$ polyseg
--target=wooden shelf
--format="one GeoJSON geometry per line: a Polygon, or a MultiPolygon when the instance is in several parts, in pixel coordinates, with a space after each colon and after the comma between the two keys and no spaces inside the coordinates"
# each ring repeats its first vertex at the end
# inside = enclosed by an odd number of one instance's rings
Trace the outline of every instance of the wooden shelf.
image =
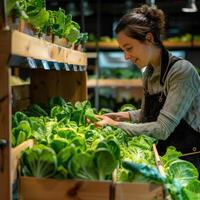
{"type": "Polygon", "coordinates": [[[187,47],[192,47],[192,42],[181,42],[177,41],[177,42],[172,41],[174,42],[170,41],[164,41],[163,43],[165,47],[170,48],[176,47],[174,48],[180,47],[184,47],[189,48],[187,47]]]}
{"type": "Polygon", "coordinates": [[[53,44],[42,39],[39,39],[18,31],[14,30],[15,31],[0,31],[0,52],[1,54],[6,52],[12,54],[10,55],[15,55],[25,57],[30,57],[35,59],[42,60],[50,61],[54,62],[54,61],[62,63],[77,65],[87,66],[87,54],[82,52],[77,51],[63,47],[59,46],[60,45],[53,44]]]}
{"type": "Polygon", "coordinates": [[[123,87],[127,88],[136,87],[142,87],[142,80],[140,79],[130,79],[132,80],[126,79],[100,79],[97,81],[96,79],[92,79],[87,81],[87,87],[89,88],[98,87],[96,86],[101,87],[118,87],[116,88],[123,87]]]}
{"type": "MultiPolygon", "coordinates": [[[[87,62],[87,55],[88,54],[66,48],[26,34],[18,31],[6,31],[0,30],[0,131],[0,138],[3,142],[4,146],[3,153],[3,158],[0,158],[0,189],[1,199],[12,200],[12,184],[16,175],[16,168],[18,155],[18,151],[15,153],[11,148],[12,120],[12,111],[18,111],[26,107],[31,103],[47,103],[48,99],[54,96],[60,96],[66,100],[74,103],[77,101],[82,101],[87,99],[87,93],[86,80],[87,76],[86,72],[87,62]],[[37,68],[31,68],[29,65],[30,86],[26,87],[22,85],[20,86],[20,92],[15,90],[17,87],[12,87],[10,82],[11,72],[11,60],[16,57],[19,57],[20,59],[31,60],[31,59],[59,64],[66,64],[70,66],[73,65],[74,69],[81,66],[81,70],[61,70],[51,70],[51,68],[47,70],[43,65],[43,69],[37,68]],[[12,97],[12,89],[14,94],[12,97]],[[17,107],[16,110],[12,107],[17,107]]],[[[23,62],[18,65],[12,65],[16,67],[26,67],[23,62]]]]}
{"type": "MultiPolygon", "coordinates": [[[[99,48],[108,49],[119,49],[119,45],[117,41],[115,39],[114,41],[106,42],[98,42],[98,44],[99,48]]],[[[94,42],[89,42],[86,44],[86,48],[91,49],[95,49],[96,47],[96,43],[94,42]]]]}
{"type": "MultiPolygon", "coordinates": [[[[194,42],[192,45],[192,42],[178,42],[164,41],[163,43],[165,47],[170,48],[187,48],[200,47],[200,42],[194,42]]],[[[98,43],[99,47],[99,48],[104,49],[119,49],[119,43],[118,45],[117,41],[113,41],[109,42],[100,42],[98,43]]],[[[86,48],[91,49],[95,49],[96,47],[96,43],[94,42],[90,42],[86,44],[86,48]]]]}
{"type": "Polygon", "coordinates": [[[193,46],[198,47],[200,47],[200,41],[194,41],[193,46]]]}

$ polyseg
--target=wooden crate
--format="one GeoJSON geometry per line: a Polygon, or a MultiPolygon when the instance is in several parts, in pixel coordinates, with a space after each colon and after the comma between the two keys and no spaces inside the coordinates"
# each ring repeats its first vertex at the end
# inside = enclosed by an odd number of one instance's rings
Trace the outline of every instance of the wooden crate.
{"type": "MultiPolygon", "coordinates": [[[[129,183],[119,183],[116,178],[117,176],[117,171],[116,169],[113,179],[114,188],[114,192],[115,200],[164,200],[165,198],[165,192],[164,187],[165,186],[156,184],[148,183],[139,183],[135,182],[129,183]]],[[[153,144],[153,148],[154,156],[158,170],[163,177],[165,175],[164,170],[162,166],[161,165],[160,159],[158,154],[157,149],[155,144],[153,144]]]]}
{"type": "Polygon", "coordinates": [[[116,183],[115,186],[115,200],[164,200],[164,189],[162,185],[158,185],[147,183],[116,183]]]}
{"type": "Polygon", "coordinates": [[[20,156],[22,151],[29,147],[32,147],[34,143],[34,140],[32,139],[30,139],[26,141],[15,147],[11,149],[11,182],[14,183],[14,181],[15,181],[17,177],[17,173],[19,162],[20,156]]]}
{"type": "Polygon", "coordinates": [[[87,99],[87,89],[86,84],[87,76],[86,71],[82,72],[69,71],[64,71],[46,70],[39,69],[31,71],[31,74],[30,96],[31,103],[47,103],[49,99],[50,98],[54,96],[60,96],[66,100],[67,101],[71,101],[73,104],[77,101],[83,101],[87,99]]]}
{"type": "MultiPolygon", "coordinates": [[[[81,72],[77,72],[79,75],[74,75],[76,69],[74,69],[73,73],[67,74],[66,78],[71,84],[66,89],[64,84],[53,84],[53,81],[49,84],[41,81],[45,78],[46,82],[51,80],[46,78],[46,74],[35,74],[38,78],[33,79],[34,86],[30,83],[31,88],[30,93],[30,103],[38,103],[42,100],[46,101],[50,96],[63,94],[68,96],[64,99],[68,99],[74,101],[87,99],[86,76],[87,57],[86,53],[84,53],[70,49],[65,48],[55,44],[28,35],[15,30],[14,31],[0,30],[0,77],[0,139],[4,139],[5,145],[7,142],[3,151],[3,162],[1,163],[0,178],[0,199],[11,200],[12,198],[12,183],[11,172],[12,168],[11,161],[12,160],[11,155],[11,127],[12,105],[12,96],[10,80],[11,74],[11,68],[8,67],[10,57],[13,55],[17,56],[28,57],[39,60],[44,60],[50,62],[54,62],[64,64],[81,66],[81,72]],[[46,87],[48,87],[48,91],[42,90],[46,87]],[[49,88],[53,85],[53,89],[49,88]],[[79,86],[77,91],[77,84],[79,86]],[[75,80],[72,79],[75,77],[75,80]],[[45,86],[43,86],[43,82],[45,86]],[[76,84],[72,85],[72,83],[76,84]]],[[[24,104],[25,108],[29,102],[20,100],[20,104],[16,110],[21,110],[24,104]]],[[[23,68],[27,66],[19,66],[23,68]]],[[[35,69],[31,69],[31,71],[35,71],[35,69]]],[[[59,81],[57,77],[55,81],[59,81]]],[[[60,75],[62,72],[58,71],[60,75]]],[[[55,75],[51,78],[54,79],[55,75]]]]}
{"type": "Polygon", "coordinates": [[[110,198],[110,191],[112,184],[112,182],[108,181],[103,182],[99,181],[75,180],[61,180],[40,178],[30,177],[20,177],[19,184],[19,200],[109,200],[110,198]]]}

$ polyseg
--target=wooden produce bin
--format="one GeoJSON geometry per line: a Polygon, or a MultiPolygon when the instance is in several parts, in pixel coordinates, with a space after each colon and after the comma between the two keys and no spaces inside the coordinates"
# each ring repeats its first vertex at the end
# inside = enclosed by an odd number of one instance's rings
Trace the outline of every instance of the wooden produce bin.
{"type": "MultiPolygon", "coordinates": [[[[165,198],[165,190],[163,185],[150,183],[139,183],[135,182],[129,183],[128,182],[120,183],[116,181],[117,170],[114,175],[113,182],[115,190],[114,197],[115,195],[115,200],[164,200],[165,198]]],[[[163,168],[161,164],[159,155],[155,144],[152,145],[153,149],[154,157],[156,164],[157,168],[159,172],[162,176],[165,176],[163,168]]]]}
{"type": "Polygon", "coordinates": [[[147,183],[116,183],[115,186],[115,200],[164,200],[164,189],[162,185],[158,185],[147,183]]]}
{"type": "MultiPolygon", "coordinates": [[[[87,87],[86,85],[87,75],[86,71],[87,67],[87,57],[86,53],[65,48],[55,44],[39,39],[18,31],[0,30],[0,131],[0,199],[7,200],[12,200],[12,184],[16,174],[16,161],[18,154],[13,153],[11,146],[11,127],[12,111],[22,110],[30,104],[28,103],[47,103],[48,99],[54,96],[61,96],[67,101],[73,102],[87,100],[87,87]],[[28,87],[13,88],[13,91],[10,83],[11,71],[10,67],[12,58],[16,56],[22,58],[25,60],[30,60],[41,62],[53,63],[61,66],[58,70],[56,67],[46,69],[45,66],[38,66],[36,62],[36,66],[26,66],[22,63],[19,65],[15,63],[11,66],[18,68],[29,67],[31,81],[28,87]],[[62,66],[75,66],[73,69],[68,69],[62,66]],[[12,91],[14,96],[16,102],[13,102],[12,91]],[[16,103],[12,109],[12,104],[16,103]]],[[[59,191],[54,193],[59,194],[59,191]]],[[[29,197],[25,199],[30,199],[29,197]]]]}
{"type": "Polygon", "coordinates": [[[32,147],[34,143],[34,140],[32,139],[30,139],[26,141],[15,147],[11,149],[11,180],[13,184],[14,182],[15,181],[17,177],[17,173],[20,160],[21,152],[27,148],[30,147],[32,147]]]}
{"type": "Polygon", "coordinates": [[[112,185],[111,181],[104,182],[98,181],[76,180],[61,180],[40,178],[30,177],[20,177],[19,190],[19,200],[109,200],[110,198],[110,190],[112,185]]]}

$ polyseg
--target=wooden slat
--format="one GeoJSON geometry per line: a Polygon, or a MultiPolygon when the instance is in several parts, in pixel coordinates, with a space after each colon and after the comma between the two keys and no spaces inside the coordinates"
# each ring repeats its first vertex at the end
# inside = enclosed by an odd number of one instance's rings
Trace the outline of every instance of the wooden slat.
{"type": "Polygon", "coordinates": [[[4,31],[0,30],[0,47],[1,63],[2,61],[7,62],[8,57],[4,59],[2,59],[3,54],[4,55],[8,56],[10,54],[11,50],[11,32],[9,31],[4,31]]]}
{"type": "Polygon", "coordinates": [[[19,164],[19,162],[20,156],[22,151],[29,147],[32,147],[34,143],[34,140],[32,139],[30,139],[22,143],[16,147],[11,149],[11,181],[13,184],[16,179],[17,175],[17,168],[19,164]]]}
{"type": "Polygon", "coordinates": [[[42,39],[35,38],[23,33],[17,31],[13,31],[12,36],[12,54],[26,57],[30,57],[43,60],[54,61],[71,64],[76,64],[80,65],[87,66],[87,57],[85,53],[80,52],[65,48],[48,42],[42,39]]]}
{"type": "Polygon", "coordinates": [[[13,113],[17,111],[22,111],[26,109],[30,104],[30,99],[29,98],[27,99],[23,99],[15,101],[14,105],[13,103],[12,111],[13,113]]]}
{"type": "Polygon", "coordinates": [[[41,70],[37,69],[39,70],[32,70],[31,73],[31,81],[30,98],[32,103],[39,103],[37,102],[47,103],[48,99],[52,97],[53,96],[59,96],[63,97],[66,101],[70,101],[74,103],[77,101],[82,101],[87,99],[86,75],[86,72],[77,72],[55,71],[51,71],[41,70]]]}
{"type": "Polygon", "coordinates": [[[5,50],[6,49],[9,49],[7,46],[10,42],[11,39],[11,54],[26,57],[30,57],[41,60],[53,61],[70,64],[78,65],[87,66],[87,57],[86,53],[81,52],[66,48],[53,44],[42,39],[39,39],[18,31],[16,30],[12,32],[6,31],[0,31],[0,42],[2,42],[1,47],[5,46],[5,49],[0,50],[0,52],[5,52],[5,50]]]}
{"type": "Polygon", "coordinates": [[[157,167],[159,171],[162,176],[165,176],[164,167],[162,166],[160,158],[155,144],[153,144],[153,148],[154,156],[156,164],[157,167]]]}
{"type": "Polygon", "coordinates": [[[100,87],[124,87],[122,88],[127,87],[142,87],[142,80],[140,79],[133,79],[129,80],[123,79],[119,80],[121,79],[99,79],[97,83],[97,80],[93,79],[87,81],[87,85],[89,88],[92,87],[96,87],[98,85],[100,87]]]}
{"type": "Polygon", "coordinates": [[[0,169],[0,199],[4,200],[8,200],[12,199],[12,192],[11,194],[12,189],[10,179],[11,179],[10,174],[10,144],[11,136],[10,138],[11,128],[11,117],[10,119],[11,113],[11,90],[9,86],[9,79],[11,72],[9,68],[7,68],[6,64],[5,64],[8,57],[8,55],[0,53],[0,139],[4,139],[8,142],[8,146],[4,148],[3,153],[0,152],[0,167],[4,167],[0,169]]]}
{"type": "Polygon", "coordinates": [[[160,200],[164,200],[164,190],[163,186],[159,185],[150,184],[140,183],[117,183],[115,187],[115,200],[154,200],[152,199],[160,200]]]}
{"type": "Polygon", "coordinates": [[[20,85],[12,86],[12,91],[14,100],[17,100],[26,99],[30,97],[30,90],[29,92],[30,85],[28,84],[23,84],[25,85],[20,85]]]}
{"type": "Polygon", "coordinates": [[[20,188],[19,199],[22,200],[26,199],[29,200],[61,200],[109,200],[109,192],[111,184],[111,182],[90,181],[78,180],[80,181],[74,180],[66,180],[46,179],[42,179],[31,177],[20,177],[20,188]]]}

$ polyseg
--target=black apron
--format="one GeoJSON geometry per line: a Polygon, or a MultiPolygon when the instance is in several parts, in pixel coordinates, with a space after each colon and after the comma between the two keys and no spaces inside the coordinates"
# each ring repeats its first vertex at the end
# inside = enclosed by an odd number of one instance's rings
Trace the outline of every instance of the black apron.
{"type": "MultiPolygon", "coordinates": [[[[165,154],[168,146],[172,146],[176,147],[177,151],[181,151],[182,153],[188,155],[186,156],[182,156],[181,159],[189,161],[193,163],[198,170],[200,175],[200,154],[198,153],[194,153],[200,151],[200,133],[199,133],[193,129],[190,125],[189,126],[183,118],[175,129],[166,140],[161,140],[158,142],[157,147],[158,151],[161,156],[165,154]]],[[[160,111],[165,103],[166,97],[163,92],[151,95],[146,91],[144,92],[145,96],[145,100],[144,111],[142,119],[142,122],[151,122],[156,121],[160,111]]],[[[181,58],[176,57],[174,56],[169,59],[169,54],[167,50],[163,47],[162,54],[161,72],[160,83],[162,85],[164,85],[165,80],[168,73],[174,63],[181,59],[181,58]]],[[[146,81],[146,90],[147,88],[147,79],[146,81]]]]}

